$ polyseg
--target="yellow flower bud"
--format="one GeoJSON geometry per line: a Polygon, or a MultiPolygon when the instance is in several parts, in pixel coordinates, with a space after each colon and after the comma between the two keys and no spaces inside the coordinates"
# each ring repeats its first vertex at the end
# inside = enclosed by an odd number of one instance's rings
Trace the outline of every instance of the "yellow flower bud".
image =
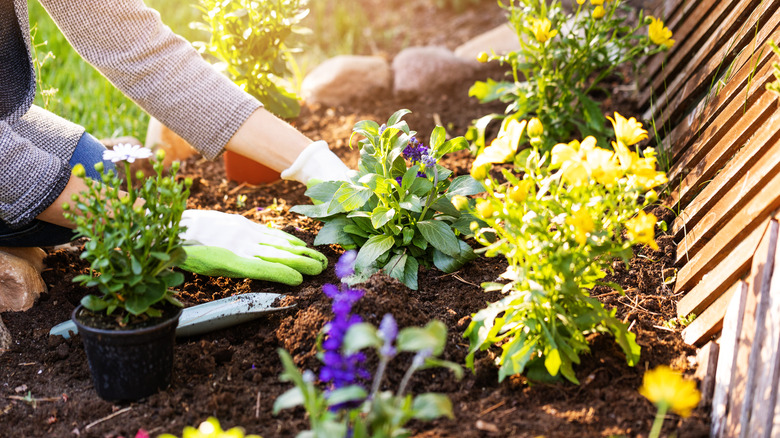
{"type": "Polygon", "coordinates": [[[591,4],[594,6],[602,6],[604,4],[604,0],[590,0],[591,4]]]}
{"type": "Polygon", "coordinates": [[[592,14],[593,18],[598,19],[603,18],[606,14],[604,7],[599,5],[593,10],[592,14]]]}
{"type": "Polygon", "coordinates": [[[78,163],[72,169],[72,174],[77,177],[79,178],[83,178],[86,176],[86,172],[84,167],[82,164],[78,163]]]}
{"type": "Polygon", "coordinates": [[[488,62],[489,58],[489,55],[485,52],[480,52],[477,56],[477,58],[476,58],[479,63],[484,63],[488,62]]]}
{"type": "Polygon", "coordinates": [[[531,187],[533,185],[533,181],[529,180],[524,180],[519,182],[517,186],[511,188],[509,192],[509,199],[516,203],[520,203],[524,202],[527,198],[531,187]]]}
{"type": "Polygon", "coordinates": [[[104,170],[104,163],[101,161],[94,165],[94,168],[97,172],[102,174],[104,170]]]}
{"type": "Polygon", "coordinates": [[[165,157],[165,151],[162,149],[158,149],[156,152],[155,156],[158,161],[163,161],[165,157]]]}
{"type": "Polygon", "coordinates": [[[481,218],[486,219],[492,217],[495,211],[491,202],[487,200],[483,199],[477,200],[476,209],[477,213],[481,218]]]}
{"type": "Polygon", "coordinates": [[[527,127],[527,131],[528,135],[532,138],[541,137],[544,133],[544,128],[541,122],[538,118],[534,117],[528,123],[527,127]]]}
{"type": "Polygon", "coordinates": [[[456,195],[452,197],[451,201],[453,205],[457,210],[462,211],[468,208],[468,200],[469,199],[464,196],[460,195],[456,195]]]}

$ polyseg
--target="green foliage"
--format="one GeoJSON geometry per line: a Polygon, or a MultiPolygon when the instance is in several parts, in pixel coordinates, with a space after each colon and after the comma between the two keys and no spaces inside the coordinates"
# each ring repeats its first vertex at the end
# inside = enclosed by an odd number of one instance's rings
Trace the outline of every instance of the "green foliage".
{"type": "Polygon", "coordinates": [[[193,22],[192,27],[210,33],[210,40],[206,43],[200,42],[194,43],[201,53],[212,57],[217,61],[216,65],[235,83],[262,102],[269,111],[281,117],[288,118],[297,117],[300,111],[299,99],[286,79],[295,72],[296,66],[292,54],[300,50],[290,46],[293,34],[307,34],[308,30],[298,25],[308,13],[305,0],[201,0],[202,22],[193,22]]]}
{"type": "Polygon", "coordinates": [[[511,66],[511,79],[504,81],[477,81],[470,90],[468,95],[476,97],[483,103],[498,100],[507,104],[504,115],[492,114],[476,121],[468,136],[477,150],[485,146],[484,127],[492,120],[508,117],[516,120],[538,117],[547,129],[549,138],[567,140],[576,137],[595,136],[604,145],[608,134],[607,122],[593,94],[608,92],[602,86],[604,80],[619,73],[618,68],[625,64],[635,66],[637,60],[666,49],[666,45],[654,45],[647,34],[638,34],[644,24],[641,12],[636,26],[630,26],[621,10],[625,8],[620,0],[603,2],[603,6],[594,6],[597,2],[572,2],[573,12],[565,12],[560,0],[511,0],[506,4],[498,2],[508,13],[510,24],[516,32],[521,46],[520,50],[502,55],[481,55],[480,62],[494,61],[511,66]]]}
{"type": "Polygon", "coordinates": [[[385,354],[387,346],[381,330],[368,323],[356,324],[348,330],[344,340],[343,353],[349,355],[365,348],[374,348],[380,359],[370,395],[362,386],[354,385],[330,391],[322,391],[316,386],[314,373],[308,370],[301,374],[288,352],[280,349],[279,354],[285,370],[279,379],[288,382],[292,382],[295,386],[277,398],[273,408],[274,415],[282,410],[302,405],[307,411],[310,423],[310,430],[299,433],[297,437],[311,437],[324,438],[350,436],[357,438],[371,438],[408,437],[412,433],[403,427],[411,420],[431,421],[441,417],[453,418],[452,404],[445,395],[436,393],[406,394],[406,389],[413,374],[418,370],[443,367],[452,371],[459,380],[462,376],[462,368],[456,364],[436,358],[444,349],[447,336],[446,326],[439,321],[432,321],[424,327],[409,327],[399,330],[394,349],[400,352],[411,352],[415,355],[396,392],[379,389],[388,363],[392,356],[385,354]]]}
{"type": "MultiPolygon", "coordinates": [[[[467,357],[467,366],[473,369],[474,353],[501,344],[499,379],[525,371],[531,379],[542,380],[563,377],[577,383],[573,367],[580,362],[579,355],[588,350],[587,335],[594,332],[610,332],[623,350],[630,365],[637,364],[640,352],[633,333],[595,298],[590,297],[589,290],[598,285],[610,286],[622,292],[620,286],[602,281],[617,256],[626,264],[632,255],[632,246],[641,242],[658,248],[653,238],[656,217],[641,210],[656,198],[652,188],[667,181],[662,172],[657,172],[655,157],[651,148],[646,149],[644,158],[627,148],[641,137],[641,126],[626,124],[617,133],[616,152],[598,147],[594,137],[555,146],[550,156],[535,149],[507,158],[515,163],[515,172],[503,168],[504,184],[485,173],[486,198],[478,200],[473,212],[488,224],[487,228],[472,224],[476,240],[486,247],[479,251],[490,257],[501,254],[508,260],[508,269],[502,276],[506,283],[483,283],[485,290],[501,290],[506,296],[475,314],[464,335],[470,340],[471,349],[467,357]]],[[[482,153],[490,156],[495,145],[482,153]]],[[[616,120],[626,121],[617,113],[616,120]]]]}
{"type": "MultiPolygon", "coordinates": [[[[90,273],[76,276],[73,281],[88,287],[97,287],[101,295],[86,295],[81,302],[90,311],[111,314],[118,308],[127,312],[124,319],[145,314],[153,317],[161,315],[161,310],[151,307],[164,300],[179,305],[170,288],[182,283],[184,279],[180,272],[174,272],[171,268],[187,257],[181,246],[179,221],[186,205],[191,180],[177,182],[175,176],[178,166],[177,161],[171,166],[170,176],[163,176],[162,152],[152,163],[157,175],[143,180],[143,173],[136,175],[141,183],[140,188],[134,188],[129,164],[124,162],[128,191],[127,195],[122,194],[119,178],[112,170],[103,175],[104,184],[84,177],[84,167],[79,165],[74,167],[74,175],[82,177],[88,189],[80,195],[73,195],[73,204],[64,204],[65,216],[76,224],[77,237],[89,237],[81,257],[90,263],[90,273]]],[[[95,168],[102,172],[102,163],[98,163],[95,168]]]]}
{"type": "Polygon", "coordinates": [[[400,120],[409,111],[401,110],[392,115],[386,124],[381,127],[373,121],[361,121],[354,126],[353,137],[360,134],[360,160],[357,173],[347,181],[330,181],[315,185],[306,192],[316,205],[297,205],[290,210],[322,221],[324,225],[315,240],[315,245],[338,244],[346,248],[359,247],[357,270],[365,275],[379,268],[416,291],[418,267],[434,265],[446,273],[453,272],[475,257],[471,248],[458,237],[463,233],[469,233],[468,224],[476,218],[470,215],[464,215],[452,206],[450,199],[456,195],[471,195],[482,192],[481,185],[468,175],[450,179],[451,171],[434,162],[443,156],[467,146],[462,136],[446,141],[444,128],[436,127],[431,135],[429,148],[422,146],[427,163],[412,159],[409,167],[404,156],[412,144],[419,144],[405,121],[400,120]]]}

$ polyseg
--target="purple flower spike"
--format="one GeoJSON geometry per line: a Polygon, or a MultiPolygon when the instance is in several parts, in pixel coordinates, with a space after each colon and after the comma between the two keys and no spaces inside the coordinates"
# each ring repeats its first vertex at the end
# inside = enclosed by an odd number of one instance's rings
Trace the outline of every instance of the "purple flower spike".
{"type": "Polygon", "coordinates": [[[386,130],[387,126],[386,124],[383,124],[379,127],[378,134],[381,136],[385,130],[386,130]]]}
{"type": "Polygon", "coordinates": [[[342,254],[335,266],[335,271],[338,278],[343,279],[350,276],[354,274],[355,270],[355,264],[357,253],[355,250],[350,250],[342,254]]]}
{"type": "Polygon", "coordinates": [[[398,327],[396,321],[390,313],[384,315],[378,329],[384,342],[380,350],[380,355],[387,357],[391,357],[396,354],[396,350],[393,345],[398,333],[398,327]]]}

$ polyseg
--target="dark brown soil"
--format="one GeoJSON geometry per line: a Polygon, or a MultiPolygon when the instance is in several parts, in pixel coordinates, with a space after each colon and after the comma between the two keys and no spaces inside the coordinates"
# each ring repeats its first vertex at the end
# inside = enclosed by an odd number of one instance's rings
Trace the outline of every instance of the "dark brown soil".
{"type": "MultiPolygon", "coordinates": [[[[319,248],[330,260],[329,268],[319,276],[306,278],[299,287],[286,287],[263,281],[206,277],[187,273],[180,296],[187,306],[245,292],[270,292],[286,294],[281,304],[296,304],[296,308],[204,336],[177,340],[172,387],[136,403],[114,404],[99,399],[94,392],[81,340],[47,336],[50,327],[66,319],[87,291],[70,280],[87,269],[77,250],[50,249],[44,278],[50,289],[29,312],[2,314],[15,342],[10,350],[0,357],[0,436],[41,437],[132,437],[141,428],[155,435],[165,432],[180,434],[182,429],[216,415],[225,427],[240,426],[265,437],[292,437],[309,425],[303,409],[287,410],[274,417],[271,412],[274,399],[291,386],[278,380],[281,368],[276,349],[288,349],[299,367],[318,370],[315,344],[318,333],[330,316],[330,302],[321,291],[322,284],[337,282],[332,268],[342,249],[331,246],[319,248]]],[[[591,351],[576,369],[581,386],[531,384],[522,377],[512,377],[499,385],[492,351],[478,356],[476,372],[457,382],[449,372],[434,370],[417,373],[411,389],[416,392],[444,392],[452,399],[456,419],[410,424],[416,437],[562,437],[647,436],[656,409],[637,392],[644,370],[666,363],[691,373],[693,350],[682,342],[679,332],[661,327],[665,321],[675,316],[675,296],[662,279],[674,259],[674,243],[669,236],[659,236],[660,251],[639,247],[628,269],[617,264],[614,280],[626,289],[625,297],[605,288],[592,292],[632,325],[643,353],[638,367],[627,367],[624,356],[609,336],[591,335],[591,351]]],[[[462,364],[469,346],[462,334],[472,314],[500,295],[482,292],[479,283],[495,280],[507,266],[501,258],[479,258],[455,274],[448,275],[434,269],[421,272],[419,290],[414,292],[387,276],[377,274],[362,286],[367,292],[356,308],[363,318],[376,324],[386,312],[394,314],[400,326],[422,325],[435,318],[445,322],[450,332],[445,358],[462,364]]],[[[503,108],[480,104],[466,96],[473,78],[443,90],[436,90],[405,102],[390,98],[373,102],[359,102],[347,108],[306,107],[296,123],[309,137],[325,140],[353,168],[357,162],[357,152],[346,145],[354,122],[365,119],[382,121],[400,107],[414,111],[406,119],[411,127],[427,137],[438,117],[453,135],[463,134],[472,119],[503,108]]],[[[188,160],[181,171],[195,179],[189,206],[238,213],[260,222],[270,223],[312,244],[319,226],[316,222],[289,212],[291,206],[308,201],[300,184],[281,181],[258,187],[226,182],[220,161],[188,160]],[[238,209],[235,198],[240,194],[248,195],[246,206],[238,209]]],[[[688,420],[670,414],[663,433],[686,437],[707,436],[707,409],[699,407],[688,420]]],[[[460,22],[458,31],[471,36],[492,26],[500,14],[491,0],[467,13],[484,17],[474,26],[460,22]]],[[[459,174],[467,173],[472,158],[464,150],[442,163],[459,174]]],[[[402,356],[391,369],[385,385],[397,385],[407,364],[402,356]]],[[[431,37],[448,35],[443,22],[428,14],[431,37]]],[[[669,223],[671,212],[658,208],[654,213],[669,223]]]]}

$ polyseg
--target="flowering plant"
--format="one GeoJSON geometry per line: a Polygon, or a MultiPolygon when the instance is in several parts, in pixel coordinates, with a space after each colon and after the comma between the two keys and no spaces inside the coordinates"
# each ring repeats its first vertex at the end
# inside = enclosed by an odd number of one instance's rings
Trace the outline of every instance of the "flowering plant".
{"type": "Polygon", "coordinates": [[[452,172],[438,164],[439,159],[448,153],[465,148],[467,144],[463,136],[447,140],[444,128],[436,127],[432,132],[428,147],[421,143],[402,118],[409,110],[400,110],[391,116],[386,124],[381,126],[372,121],[361,121],[354,126],[353,134],[365,137],[360,142],[360,160],[357,173],[347,181],[328,181],[313,186],[305,194],[314,200],[315,205],[297,205],[290,210],[323,221],[324,225],[315,239],[314,245],[339,244],[347,248],[360,247],[355,264],[360,274],[366,275],[380,269],[416,291],[419,265],[428,266],[432,264],[444,272],[453,272],[475,257],[471,247],[457,237],[462,233],[469,233],[469,223],[476,219],[468,214],[463,214],[453,207],[449,199],[456,195],[469,196],[483,191],[482,186],[467,174],[450,180],[452,172]]]}
{"type": "Polygon", "coordinates": [[[478,60],[482,62],[496,61],[511,66],[511,81],[476,81],[468,95],[476,97],[483,103],[499,100],[508,104],[504,115],[491,114],[476,121],[468,136],[478,150],[485,146],[484,131],[490,121],[507,117],[518,120],[536,116],[547,129],[549,138],[564,139],[593,135],[603,144],[609,134],[606,120],[593,96],[594,92],[607,92],[600,84],[611,75],[619,74],[618,68],[625,64],[635,67],[637,59],[665,50],[673,45],[671,33],[661,20],[651,17],[643,18],[641,10],[636,26],[630,26],[620,10],[625,8],[620,0],[576,0],[573,11],[567,13],[560,0],[511,0],[506,4],[498,2],[508,13],[510,24],[518,35],[520,50],[502,55],[480,54],[478,60]],[[646,24],[650,25],[646,34],[641,30],[646,24]]]}
{"type": "Polygon", "coordinates": [[[274,403],[274,413],[287,408],[303,405],[309,416],[311,429],[297,436],[332,437],[407,437],[410,433],[403,427],[410,419],[431,420],[444,416],[452,418],[452,406],[448,398],[442,394],[426,393],[414,396],[405,393],[411,377],[418,370],[435,367],[445,367],[453,371],[458,379],[462,378],[462,369],[455,363],[436,359],[443,351],[446,340],[446,327],[440,321],[433,321],[424,327],[409,327],[399,330],[396,322],[390,313],[384,316],[378,328],[363,322],[359,316],[351,313],[351,307],[362,295],[363,291],[349,288],[343,281],[353,274],[355,255],[354,250],[342,256],[336,268],[337,275],[342,278],[342,286],[326,285],[322,289],[333,301],[334,319],[325,326],[320,380],[328,386],[324,391],[317,386],[315,374],[309,370],[300,373],[288,352],[278,350],[285,370],[280,379],[293,382],[295,386],[280,396],[274,403]],[[395,392],[381,389],[383,378],[389,362],[400,352],[415,352],[412,362],[395,392]],[[365,357],[361,350],[373,347],[380,360],[369,391],[361,384],[372,377],[364,367],[365,357]]]}
{"type": "MultiPolygon", "coordinates": [[[[503,352],[499,359],[499,379],[528,370],[529,377],[541,379],[561,375],[573,382],[577,382],[572,365],[579,363],[579,353],[589,350],[586,335],[592,332],[607,332],[613,334],[625,353],[629,364],[637,363],[640,352],[633,333],[595,298],[590,297],[588,289],[600,284],[607,284],[622,292],[619,286],[602,281],[616,256],[628,262],[634,244],[647,244],[658,250],[654,237],[655,216],[641,211],[658,197],[652,188],[666,182],[665,174],[656,170],[656,158],[652,148],[644,149],[643,156],[629,148],[646,136],[646,131],[632,118],[627,120],[616,112],[613,124],[617,139],[612,150],[601,148],[594,137],[553,146],[549,164],[546,156],[534,149],[517,156],[503,154],[507,141],[492,145],[483,151],[489,158],[478,157],[471,174],[483,181],[488,197],[478,200],[472,211],[489,226],[472,225],[476,239],[486,247],[481,250],[488,256],[504,255],[508,262],[508,269],[502,276],[508,283],[484,283],[485,290],[502,290],[507,296],[475,314],[464,335],[470,339],[471,350],[467,358],[467,367],[473,367],[474,354],[500,342],[503,352]],[[504,169],[505,184],[495,180],[486,171],[491,165],[505,160],[516,162],[517,173],[504,169]]],[[[521,141],[527,123],[515,122],[511,130],[515,143],[521,141]]],[[[459,197],[453,202],[460,207],[471,210],[459,197]]]]}
{"type": "Polygon", "coordinates": [[[683,417],[688,417],[701,400],[701,395],[697,389],[695,381],[684,379],[681,374],[664,365],[648,371],[644,375],[642,385],[638,392],[657,406],[658,410],[651,430],[648,436],[652,438],[659,437],[666,414],[670,410],[683,417]]]}
{"type": "MultiPolygon", "coordinates": [[[[214,417],[209,417],[207,420],[202,422],[197,429],[191,426],[187,426],[183,429],[182,438],[261,438],[260,436],[252,434],[246,436],[243,429],[239,427],[234,427],[226,431],[223,430],[218,420],[214,417]]],[[[179,438],[176,436],[168,433],[157,436],[159,438],[179,438]]]]}
{"type": "MultiPolygon", "coordinates": [[[[86,295],[81,302],[84,307],[94,312],[104,311],[110,315],[118,308],[125,311],[125,322],[132,315],[161,316],[161,310],[152,306],[163,301],[181,306],[169,288],[183,283],[183,275],[170,269],[186,257],[178,234],[183,230],[179,223],[186,204],[191,180],[177,181],[175,175],[179,166],[177,162],[172,165],[168,176],[163,176],[163,152],[159,151],[152,162],[156,175],[146,179],[140,170],[136,177],[140,182],[140,188],[134,187],[130,165],[136,158],[149,158],[152,152],[141,147],[121,144],[104,152],[104,159],[122,163],[127,177],[127,194],[120,190],[120,179],[113,169],[104,174],[102,183],[86,177],[83,165],[74,166],[73,174],[84,180],[88,190],[72,197],[73,204],[64,204],[65,217],[76,224],[77,236],[89,238],[80,257],[90,262],[90,273],[74,277],[73,281],[89,287],[96,286],[102,295],[86,295]]],[[[104,167],[102,162],[94,166],[102,174],[104,167]]]]}
{"type": "Polygon", "coordinates": [[[203,22],[194,22],[189,26],[209,33],[210,39],[207,43],[199,42],[192,43],[201,53],[213,57],[217,62],[216,66],[224,71],[233,82],[262,102],[267,109],[280,117],[291,118],[297,117],[300,111],[299,99],[286,79],[298,69],[292,54],[301,50],[290,46],[292,35],[309,33],[307,29],[298,25],[309,11],[305,6],[308,0],[235,0],[231,1],[213,0],[201,0],[199,7],[203,13],[203,22]]]}

